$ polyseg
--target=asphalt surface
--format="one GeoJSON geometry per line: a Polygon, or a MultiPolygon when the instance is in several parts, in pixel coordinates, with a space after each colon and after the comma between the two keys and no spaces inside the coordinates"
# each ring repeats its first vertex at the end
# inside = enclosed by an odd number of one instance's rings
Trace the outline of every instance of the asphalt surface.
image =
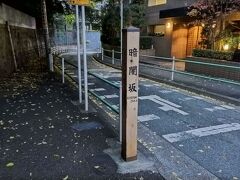
{"type": "Polygon", "coordinates": [[[77,90],[71,86],[63,85],[59,79],[50,74],[16,74],[11,78],[1,79],[0,86],[0,169],[0,179],[4,180],[17,179],[94,179],[162,179],[162,175],[146,171],[135,173],[122,174],[118,173],[118,166],[108,154],[104,153],[104,150],[109,149],[108,139],[116,139],[115,134],[105,125],[102,117],[99,112],[85,113],[81,113],[81,107],[76,105],[77,95],[77,90]]]}
{"type": "MultiPolygon", "coordinates": [[[[171,171],[170,173],[178,172],[175,175],[180,178],[185,176],[188,179],[213,179],[217,178],[224,179],[240,179],[240,116],[240,107],[229,104],[205,97],[186,91],[162,84],[146,79],[141,78],[139,89],[139,141],[154,154],[164,168],[159,166],[159,172],[171,171]],[[179,151],[183,157],[173,165],[181,164],[183,161],[197,167],[195,171],[191,169],[195,167],[188,166],[188,171],[182,167],[175,169],[169,166],[171,159],[177,159],[179,151]],[[160,162],[162,151],[168,151],[170,157],[165,157],[164,162],[160,162]],[[145,139],[150,133],[155,138],[145,139]],[[159,141],[164,142],[164,147],[158,145],[159,141]],[[209,173],[208,175],[202,174],[202,172],[209,173]],[[175,153],[170,149],[174,148],[175,153]]],[[[101,98],[107,101],[112,106],[119,107],[119,90],[96,78],[89,76],[89,89],[97,94],[101,98]]],[[[89,71],[115,84],[119,84],[121,80],[121,74],[119,70],[114,69],[101,65],[89,59],[89,71]]],[[[76,56],[65,58],[76,63],[76,56]]],[[[165,177],[169,177],[167,173],[165,177]]]]}
{"type": "MultiPolygon", "coordinates": [[[[236,101],[236,104],[240,104],[240,90],[239,85],[236,85],[222,82],[213,80],[205,79],[177,73],[174,74],[174,81],[171,81],[172,72],[171,74],[171,72],[160,69],[161,68],[171,69],[171,62],[165,60],[150,58],[141,57],[140,60],[140,74],[150,77],[153,77],[158,80],[164,81],[171,84],[172,82],[178,84],[182,86],[186,86],[188,87],[197,89],[203,91],[201,92],[213,93],[219,95],[219,98],[225,99],[225,97],[229,97],[230,101],[233,100],[233,102],[236,101]]],[[[177,62],[175,68],[180,71],[184,71],[184,67],[185,65],[183,63],[177,62]]],[[[104,56],[104,60],[103,62],[110,65],[113,65],[112,58],[108,57],[109,56],[104,56]]],[[[113,66],[120,67],[120,61],[119,59],[115,59],[114,64],[115,65],[113,66]]],[[[100,62],[101,60],[101,53],[98,58],[100,62]]]]}

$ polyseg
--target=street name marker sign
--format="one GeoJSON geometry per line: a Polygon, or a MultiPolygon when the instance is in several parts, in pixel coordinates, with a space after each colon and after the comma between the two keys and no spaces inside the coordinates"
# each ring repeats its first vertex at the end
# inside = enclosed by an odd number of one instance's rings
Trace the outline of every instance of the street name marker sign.
{"type": "Polygon", "coordinates": [[[90,0],[68,0],[69,4],[75,5],[84,6],[90,5],[90,0]]]}
{"type": "Polygon", "coordinates": [[[138,108],[138,91],[139,69],[139,29],[134,27],[130,27],[122,30],[123,36],[123,45],[122,50],[123,54],[122,59],[122,99],[122,158],[126,161],[132,161],[137,159],[137,130],[138,108]]]}

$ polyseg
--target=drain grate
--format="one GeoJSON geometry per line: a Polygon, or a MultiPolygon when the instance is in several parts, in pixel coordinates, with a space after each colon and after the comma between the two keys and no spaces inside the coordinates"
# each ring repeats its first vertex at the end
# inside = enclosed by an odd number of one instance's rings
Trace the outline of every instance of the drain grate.
{"type": "Polygon", "coordinates": [[[101,124],[101,123],[93,121],[89,122],[87,122],[83,121],[85,122],[81,122],[75,123],[75,124],[71,126],[74,130],[81,131],[89,130],[94,129],[101,129],[105,127],[101,124]]]}

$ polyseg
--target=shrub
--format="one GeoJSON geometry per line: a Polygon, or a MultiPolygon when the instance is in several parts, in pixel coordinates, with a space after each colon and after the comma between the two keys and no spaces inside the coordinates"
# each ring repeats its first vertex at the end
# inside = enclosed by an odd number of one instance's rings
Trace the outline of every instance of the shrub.
{"type": "Polygon", "coordinates": [[[192,55],[197,57],[201,57],[214,59],[225,60],[232,61],[233,55],[234,53],[233,52],[217,51],[212,50],[208,49],[204,50],[200,49],[194,49],[192,55]]]}
{"type": "MultiPolygon", "coordinates": [[[[101,37],[101,41],[103,44],[107,44],[113,46],[120,46],[120,38],[116,38],[108,37],[102,35],[101,37]]],[[[152,38],[147,36],[141,36],[140,39],[140,49],[151,49],[152,45],[152,38]]]]}
{"type": "Polygon", "coordinates": [[[101,41],[102,43],[111,45],[116,46],[120,46],[120,38],[118,37],[113,37],[109,36],[101,35],[101,41]]]}
{"type": "Polygon", "coordinates": [[[145,36],[141,36],[140,39],[140,49],[151,49],[153,43],[152,42],[152,37],[145,36]]]}

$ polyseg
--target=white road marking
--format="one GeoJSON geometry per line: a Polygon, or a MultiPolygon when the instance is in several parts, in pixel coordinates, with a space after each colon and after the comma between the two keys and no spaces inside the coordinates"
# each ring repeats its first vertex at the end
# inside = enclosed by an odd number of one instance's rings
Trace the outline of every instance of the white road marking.
{"type": "Polygon", "coordinates": [[[168,94],[173,92],[174,91],[164,90],[160,90],[159,92],[164,94],[168,94]]]}
{"type": "Polygon", "coordinates": [[[94,83],[88,83],[89,86],[94,85],[96,84],[94,83]]]}
{"type": "Polygon", "coordinates": [[[196,99],[202,100],[205,99],[199,96],[191,96],[196,99]]]}
{"type": "Polygon", "coordinates": [[[74,78],[79,77],[76,75],[71,76],[74,78]]]}
{"type": "Polygon", "coordinates": [[[182,98],[187,101],[188,100],[193,100],[193,98],[191,97],[184,97],[186,98],[182,98]]]}
{"type": "Polygon", "coordinates": [[[114,109],[118,109],[120,108],[116,105],[112,105],[112,106],[114,109]]]}
{"type": "Polygon", "coordinates": [[[99,96],[100,99],[105,99],[105,96],[99,96]]]}
{"type": "Polygon", "coordinates": [[[92,89],[92,91],[97,91],[97,92],[101,91],[105,91],[105,89],[103,88],[94,88],[96,89],[92,89]]]}
{"type": "Polygon", "coordinates": [[[209,111],[212,112],[214,111],[214,108],[204,108],[204,109],[209,111]]]}
{"type": "Polygon", "coordinates": [[[108,75],[100,73],[99,75],[100,77],[105,79],[115,77],[121,77],[121,74],[108,74],[108,75]]]}
{"type": "Polygon", "coordinates": [[[193,138],[208,136],[223,133],[240,130],[240,124],[238,123],[232,123],[230,124],[225,124],[200,128],[192,130],[175,133],[163,135],[163,137],[167,140],[172,143],[175,142],[177,142],[193,138]]]}
{"type": "Polygon", "coordinates": [[[113,95],[104,95],[105,97],[109,99],[114,98],[118,98],[119,96],[115,94],[111,94],[113,95]]]}
{"type": "Polygon", "coordinates": [[[111,70],[108,72],[113,73],[118,73],[118,74],[122,72],[118,71],[113,71],[111,70]]]}
{"type": "MultiPolygon", "coordinates": [[[[72,72],[67,72],[67,74],[72,75],[76,74],[72,72]]],[[[66,72],[66,71],[65,70],[65,72],[66,72]]]]}
{"type": "Polygon", "coordinates": [[[217,106],[213,107],[217,110],[227,110],[225,108],[217,106]]]}
{"type": "Polygon", "coordinates": [[[230,110],[234,110],[235,108],[231,106],[227,105],[220,105],[223,107],[230,110]]]}
{"type": "Polygon", "coordinates": [[[112,81],[113,84],[118,85],[120,84],[119,81],[112,81]]]}
{"type": "Polygon", "coordinates": [[[160,109],[164,111],[174,111],[183,115],[187,115],[189,114],[177,108],[181,108],[182,107],[178,105],[169,101],[159,97],[160,96],[155,95],[151,95],[149,96],[145,96],[139,97],[139,99],[144,100],[150,100],[156,103],[161,105],[163,107],[157,107],[160,109]]]}
{"type": "Polygon", "coordinates": [[[138,121],[143,122],[149,121],[159,119],[161,118],[153,114],[149,114],[147,115],[138,116],[138,121]]]}
{"type": "Polygon", "coordinates": [[[212,107],[214,108],[204,108],[204,109],[209,111],[212,112],[216,111],[217,110],[228,110],[223,107],[217,106],[212,107]]]}
{"type": "Polygon", "coordinates": [[[154,85],[149,84],[145,84],[142,86],[148,87],[152,87],[154,85]]]}

